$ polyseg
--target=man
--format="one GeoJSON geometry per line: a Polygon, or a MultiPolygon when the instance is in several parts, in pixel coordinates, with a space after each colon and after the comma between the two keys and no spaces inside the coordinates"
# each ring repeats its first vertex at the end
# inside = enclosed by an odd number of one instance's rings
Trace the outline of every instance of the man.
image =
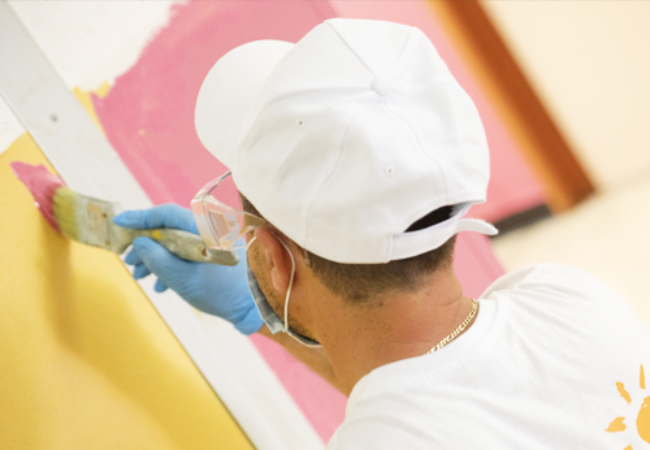
{"type": "Polygon", "coordinates": [[[455,235],[463,230],[495,235],[492,225],[464,217],[471,204],[484,202],[489,174],[488,147],[478,113],[425,36],[415,28],[378,21],[334,19],[317,26],[295,45],[277,41],[257,41],[238,47],[219,60],[206,78],[197,101],[196,124],[202,143],[232,171],[205,186],[192,203],[196,225],[189,211],[169,205],[117,216],[116,223],[136,228],[171,227],[200,233],[212,248],[239,252],[241,263],[231,268],[183,262],[150,240],[139,237],[126,261],[136,265],[134,276],[158,275],[157,291],[171,287],[195,307],[231,321],[242,333],[260,332],[278,342],[350,397],[345,420],[328,445],[331,449],[460,448],[650,448],[650,401],[646,401],[643,365],[650,367],[650,334],[616,292],[598,280],[577,270],[555,265],[536,265],[498,279],[478,301],[464,295],[451,264],[455,235]],[[234,202],[235,185],[241,197],[243,211],[234,202]]]}

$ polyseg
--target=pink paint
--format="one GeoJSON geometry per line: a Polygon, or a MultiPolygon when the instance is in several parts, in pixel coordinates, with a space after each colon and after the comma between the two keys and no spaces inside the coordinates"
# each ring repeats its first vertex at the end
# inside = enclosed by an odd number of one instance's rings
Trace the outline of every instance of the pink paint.
{"type": "MultiPolygon", "coordinates": [[[[119,79],[105,98],[93,98],[97,114],[111,143],[154,203],[173,202],[187,206],[195,193],[208,181],[222,174],[226,169],[202,147],[194,130],[194,105],[202,80],[217,59],[231,49],[250,40],[273,38],[295,42],[317,24],[336,15],[328,2],[320,1],[279,1],[251,2],[222,0],[210,2],[195,2],[175,7],[171,22],[144,50],[137,64],[119,79]]],[[[328,440],[337,426],[343,421],[346,399],[319,377],[289,355],[281,348],[263,337],[253,336],[252,341],[324,441],[328,440]]],[[[431,37],[454,67],[454,71],[475,98],[480,95],[431,20],[431,13],[418,2],[348,2],[336,5],[341,15],[394,20],[416,24],[431,37]]],[[[459,237],[456,266],[466,291],[475,297],[503,271],[492,254],[488,241],[482,237],[468,235],[459,237]]],[[[512,145],[496,121],[484,100],[479,100],[493,148],[512,145]]],[[[509,171],[527,170],[516,161],[507,173],[509,177],[518,176],[509,171]]],[[[491,197],[497,196],[494,181],[491,185],[491,197]]],[[[495,180],[503,170],[497,164],[495,180]]]]}
{"type": "MultiPolygon", "coordinates": [[[[327,2],[280,1],[256,2],[226,1],[196,2],[175,7],[171,22],[144,50],[137,64],[119,79],[105,98],[93,98],[97,114],[111,143],[154,203],[174,202],[186,206],[197,191],[208,181],[222,174],[227,169],[200,145],[194,126],[194,108],[200,85],[212,65],[229,50],[248,41],[267,38],[296,42],[313,27],[334,14],[327,2]]],[[[324,441],[328,440],[334,430],[343,421],[346,398],[274,343],[262,337],[252,337],[253,342],[324,441]]]]}
{"type": "Polygon", "coordinates": [[[39,210],[45,218],[56,231],[60,232],[53,210],[53,199],[55,191],[59,188],[65,185],[60,178],[52,174],[42,165],[36,166],[17,161],[11,163],[11,168],[16,176],[27,188],[32,195],[39,210]]]}
{"type": "Polygon", "coordinates": [[[488,189],[488,203],[472,207],[471,214],[492,222],[506,218],[515,214],[545,203],[545,196],[542,188],[522,159],[516,145],[510,137],[491,106],[469,72],[464,66],[458,53],[449,40],[444,34],[431,8],[425,0],[418,1],[388,0],[377,1],[373,0],[336,0],[330,2],[340,17],[359,18],[393,21],[418,27],[429,37],[455,77],[475,103],[479,112],[485,128],[490,148],[491,162],[491,179],[488,189]]]}
{"type": "Polygon", "coordinates": [[[118,79],[108,95],[102,99],[93,96],[94,105],[110,141],[155,204],[172,201],[186,206],[203,184],[220,175],[226,170],[199,142],[194,126],[194,107],[201,83],[212,65],[229,50],[248,41],[265,38],[297,41],[314,26],[334,14],[326,2],[297,2],[293,1],[251,2],[221,0],[195,2],[174,7],[172,21],[145,49],[134,67],[118,79]]]}
{"type": "Polygon", "coordinates": [[[474,233],[462,233],[458,235],[454,256],[454,268],[457,276],[463,288],[465,294],[473,298],[479,298],[488,286],[499,277],[506,273],[500,263],[496,258],[493,251],[489,240],[486,236],[474,233]]]}

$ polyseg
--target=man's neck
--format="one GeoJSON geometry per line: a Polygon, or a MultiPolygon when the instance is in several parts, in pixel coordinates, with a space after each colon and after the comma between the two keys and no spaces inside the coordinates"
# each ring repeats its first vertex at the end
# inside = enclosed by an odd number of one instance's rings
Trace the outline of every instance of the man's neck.
{"type": "Polygon", "coordinates": [[[315,313],[321,318],[319,325],[318,337],[326,350],[342,390],[349,393],[357,382],[375,368],[397,361],[423,355],[450,334],[465,320],[472,308],[472,299],[462,294],[462,289],[451,267],[434,274],[421,289],[415,292],[370,299],[362,305],[353,305],[339,299],[317,303],[321,310],[315,313]]]}

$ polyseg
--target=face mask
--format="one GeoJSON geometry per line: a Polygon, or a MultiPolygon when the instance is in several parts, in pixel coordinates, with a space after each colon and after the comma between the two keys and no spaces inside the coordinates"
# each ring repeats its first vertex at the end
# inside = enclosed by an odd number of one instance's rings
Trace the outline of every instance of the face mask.
{"type": "MultiPolygon", "coordinates": [[[[262,319],[272,333],[275,334],[280,331],[284,332],[302,344],[308,347],[320,347],[321,344],[298,333],[292,330],[288,325],[284,323],[271,307],[261,290],[254,274],[249,264],[247,262],[247,270],[249,285],[254,301],[262,319]]],[[[292,269],[290,283],[286,294],[284,315],[288,320],[289,299],[295,271],[295,262],[292,254],[284,243],[280,241],[288,252],[292,262],[292,269]]],[[[248,244],[246,250],[256,240],[255,236],[248,244]]]]}

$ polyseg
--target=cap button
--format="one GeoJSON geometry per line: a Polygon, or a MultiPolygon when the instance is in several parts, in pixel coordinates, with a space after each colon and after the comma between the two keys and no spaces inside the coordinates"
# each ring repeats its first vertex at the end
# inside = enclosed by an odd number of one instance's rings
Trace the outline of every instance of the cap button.
{"type": "Polygon", "coordinates": [[[393,89],[392,82],[390,79],[384,76],[376,76],[371,83],[371,88],[378,94],[382,96],[386,95],[393,89]]]}

